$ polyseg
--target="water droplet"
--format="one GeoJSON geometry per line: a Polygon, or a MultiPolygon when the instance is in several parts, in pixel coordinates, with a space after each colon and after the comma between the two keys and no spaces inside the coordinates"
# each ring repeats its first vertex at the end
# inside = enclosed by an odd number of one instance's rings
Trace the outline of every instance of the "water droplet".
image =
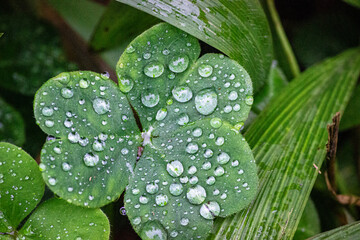
{"type": "Polygon", "coordinates": [[[53,186],[56,185],[56,181],[57,182],[55,178],[49,178],[48,181],[49,184],[53,186]]]}
{"type": "Polygon", "coordinates": [[[222,176],[223,175],[225,171],[223,167],[219,166],[214,170],[214,175],[217,176],[222,176]]]}
{"type": "Polygon", "coordinates": [[[155,91],[151,92],[149,89],[142,93],[141,94],[141,100],[144,106],[151,108],[156,106],[159,102],[160,98],[159,94],[155,91]]]}
{"type": "Polygon", "coordinates": [[[210,125],[214,128],[220,128],[222,125],[222,120],[220,118],[214,117],[216,118],[212,118],[210,121],[210,125]]]}
{"type": "Polygon", "coordinates": [[[155,183],[149,183],[151,184],[147,184],[146,187],[146,191],[150,194],[155,194],[159,189],[158,185],[155,183]]]}
{"type": "Polygon", "coordinates": [[[237,112],[238,111],[240,110],[240,105],[239,104],[235,104],[233,107],[233,110],[237,112]]]}
{"type": "Polygon", "coordinates": [[[54,121],[50,120],[46,120],[45,122],[45,126],[50,128],[54,126],[54,121]]]}
{"type": "Polygon", "coordinates": [[[119,213],[124,216],[126,215],[126,211],[125,207],[121,207],[119,210],[119,213]]]}
{"type": "Polygon", "coordinates": [[[42,109],[42,113],[44,116],[48,116],[49,117],[53,115],[53,109],[49,107],[45,107],[42,109]]]}
{"type": "Polygon", "coordinates": [[[160,194],[155,197],[155,201],[158,206],[166,206],[168,202],[168,196],[164,194],[160,194]]]}
{"type": "Polygon", "coordinates": [[[195,174],[197,172],[197,168],[194,166],[190,166],[188,170],[188,173],[191,174],[195,174]]]}
{"type": "Polygon", "coordinates": [[[214,177],[212,176],[211,176],[207,178],[206,183],[209,185],[213,185],[215,182],[216,181],[214,177]]]}
{"type": "Polygon", "coordinates": [[[46,170],[46,165],[42,163],[40,163],[39,166],[39,170],[42,172],[46,170]]]}
{"type": "Polygon", "coordinates": [[[188,143],[186,147],[186,152],[190,154],[195,154],[198,150],[199,149],[197,144],[195,143],[188,143]]]}
{"type": "Polygon", "coordinates": [[[139,202],[143,204],[147,204],[148,202],[148,198],[144,196],[140,196],[139,198],[139,202]]]}
{"type": "Polygon", "coordinates": [[[147,60],[151,58],[151,53],[144,53],[143,56],[143,58],[147,60]]]}
{"type": "Polygon", "coordinates": [[[203,64],[199,66],[198,71],[199,75],[202,77],[208,77],[212,74],[213,70],[213,67],[211,65],[205,64],[203,64]]]}
{"type": "Polygon", "coordinates": [[[178,126],[179,125],[182,126],[188,123],[189,123],[189,117],[186,113],[182,113],[182,115],[181,113],[177,121],[178,126]]]}
{"type": "Polygon", "coordinates": [[[93,145],[92,146],[93,150],[99,152],[104,150],[105,144],[104,142],[94,141],[93,145]]]}
{"type": "Polygon", "coordinates": [[[89,81],[86,79],[82,79],[79,81],[79,85],[81,89],[82,88],[84,89],[88,88],[89,84],[89,81]]]}
{"type": "Polygon", "coordinates": [[[62,169],[65,171],[69,171],[71,169],[71,165],[69,163],[63,162],[62,165],[62,169]]]}
{"type": "Polygon", "coordinates": [[[206,149],[204,153],[204,157],[207,158],[209,158],[213,156],[213,151],[210,149],[206,149]]]}
{"type": "Polygon", "coordinates": [[[162,108],[160,109],[159,109],[156,115],[156,120],[159,121],[164,120],[167,115],[167,110],[166,108],[162,108]]]}
{"type": "Polygon", "coordinates": [[[178,232],[174,230],[174,232],[173,230],[170,234],[170,236],[173,238],[177,237],[178,233],[178,232]]]}
{"type": "Polygon", "coordinates": [[[189,183],[193,185],[197,183],[198,183],[198,177],[194,176],[189,179],[189,183]]]}
{"type": "Polygon", "coordinates": [[[68,128],[70,128],[73,124],[72,120],[71,120],[67,118],[64,122],[64,126],[68,128]]]}
{"type": "Polygon", "coordinates": [[[195,106],[198,112],[204,115],[208,115],[212,113],[216,109],[217,105],[217,94],[211,89],[204,89],[197,94],[195,98],[195,106]]]}
{"type": "Polygon", "coordinates": [[[190,101],[193,95],[193,94],[190,88],[186,86],[178,86],[180,87],[176,87],[172,90],[172,94],[175,99],[179,102],[183,102],[182,103],[190,101]]]}
{"type": "Polygon", "coordinates": [[[174,183],[170,185],[169,188],[170,193],[175,196],[179,196],[183,191],[183,186],[180,184],[174,183]]]}
{"type": "Polygon", "coordinates": [[[188,177],[186,176],[182,177],[180,177],[180,182],[184,184],[188,182],[188,177]]]}
{"type": "Polygon", "coordinates": [[[224,144],[225,139],[222,137],[218,137],[215,142],[216,145],[220,146],[224,144]]]}
{"type": "Polygon", "coordinates": [[[218,203],[214,201],[210,201],[210,202],[205,203],[201,206],[200,211],[200,215],[206,219],[210,219],[209,220],[213,219],[217,216],[219,215],[220,211],[220,207],[218,203]]]}
{"type": "Polygon", "coordinates": [[[61,91],[62,98],[63,97],[67,99],[71,98],[72,97],[74,93],[73,92],[70,88],[62,88],[61,91]]]}
{"type": "Polygon", "coordinates": [[[129,45],[126,49],[126,53],[133,53],[135,50],[135,48],[131,45],[129,45]]]}
{"type": "Polygon", "coordinates": [[[162,75],[164,71],[164,65],[159,62],[151,62],[144,67],[144,71],[145,75],[152,78],[156,78],[162,75]]]}
{"type": "Polygon", "coordinates": [[[110,109],[110,105],[109,101],[106,100],[102,98],[97,98],[95,99],[94,99],[93,103],[93,107],[94,111],[98,114],[103,114],[107,113],[110,109]]]}
{"type": "Polygon", "coordinates": [[[236,124],[235,123],[234,128],[238,131],[239,131],[243,129],[244,127],[244,122],[240,122],[236,124]]]}
{"type": "Polygon", "coordinates": [[[86,166],[92,167],[96,165],[99,161],[99,156],[95,154],[90,153],[86,153],[84,156],[83,160],[86,166]]]}
{"type": "Polygon", "coordinates": [[[178,177],[182,174],[184,170],[183,166],[181,162],[177,160],[173,161],[167,164],[167,170],[169,174],[173,177],[178,177]]]}
{"type": "Polygon", "coordinates": [[[139,225],[141,222],[141,218],[139,217],[137,217],[133,219],[132,223],[135,225],[139,225]]]}
{"type": "Polygon", "coordinates": [[[186,196],[190,203],[195,204],[197,205],[202,203],[205,199],[206,197],[206,193],[205,189],[201,186],[200,185],[196,185],[196,186],[189,188],[187,192],[186,196]]]}
{"type": "Polygon", "coordinates": [[[168,239],[167,234],[165,230],[161,224],[157,221],[147,221],[141,229],[140,235],[141,239],[146,240],[166,240],[168,239]]]}
{"type": "Polygon", "coordinates": [[[89,140],[86,138],[80,138],[79,141],[79,145],[84,147],[85,146],[89,143],[89,140]]]}
{"type": "Polygon", "coordinates": [[[168,55],[170,52],[170,50],[166,49],[165,49],[162,51],[163,55],[168,55]]]}
{"type": "Polygon", "coordinates": [[[209,170],[210,169],[212,165],[211,166],[211,162],[206,162],[202,165],[202,169],[207,170],[209,170]]]}
{"type": "Polygon", "coordinates": [[[130,77],[126,76],[119,76],[121,75],[118,76],[119,82],[118,80],[120,90],[125,93],[126,93],[132,90],[132,89],[134,85],[134,81],[130,77]]]}
{"type": "Polygon", "coordinates": [[[232,101],[236,100],[238,97],[238,93],[235,91],[231,91],[229,94],[228,99],[232,101]]]}
{"type": "Polygon", "coordinates": [[[172,72],[179,73],[183,72],[187,69],[189,64],[189,60],[188,56],[184,54],[179,54],[181,55],[174,56],[171,60],[169,64],[169,68],[172,72]]]}
{"type": "Polygon", "coordinates": [[[225,164],[230,160],[230,156],[225,152],[220,153],[217,157],[217,162],[220,164],[225,164]]]}
{"type": "Polygon", "coordinates": [[[232,107],[229,105],[228,105],[224,107],[224,112],[226,113],[230,113],[232,111],[232,107]]]}
{"type": "Polygon", "coordinates": [[[68,135],[68,140],[72,143],[76,143],[80,140],[80,136],[79,133],[75,132],[70,132],[68,135]]]}
{"type": "Polygon", "coordinates": [[[195,128],[192,133],[192,134],[194,137],[198,137],[202,136],[202,129],[200,128],[195,128]]]}
{"type": "Polygon", "coordinates": [[[254,100],[253,97],[254,96],[247,96],[245,99],[245,103],[248,105],[252,105],[254,100]]]}
{"type": "Polygon", "coordinates": [[[239,165],[239,161],[237,160],[234,161],[230,164],[234,167],[238,166],[239,165]]]}

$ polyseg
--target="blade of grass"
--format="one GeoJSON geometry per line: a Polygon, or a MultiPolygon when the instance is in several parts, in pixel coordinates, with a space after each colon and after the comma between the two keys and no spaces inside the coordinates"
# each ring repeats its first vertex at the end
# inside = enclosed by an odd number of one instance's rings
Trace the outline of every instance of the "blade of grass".
{"type": "Polygon", "coordinates": [[[331,122],[332,116],[338,111],[343,112],[359,75],[360,69],[360,47],[345,52],[310,68],[288,85],[279,96],[274,98],[251,126],[245,135],[252,149],[259,168],[260,189],[256,198],[247,209],[229,218],[223,219],[218,219],[216,231],[211,239],[291,239],[295,232],[303,210],[326,153],[327,131],[327,124],[331,122]]]}
{"type": "Polygon", "coordinates": [[[360,220],[356,222],[352,223],[329,231],[318,234],[308,239],[309,240],[340,240],[344,239],[349,240],[354,240],[359,239],[360,233],[360,220]]]}

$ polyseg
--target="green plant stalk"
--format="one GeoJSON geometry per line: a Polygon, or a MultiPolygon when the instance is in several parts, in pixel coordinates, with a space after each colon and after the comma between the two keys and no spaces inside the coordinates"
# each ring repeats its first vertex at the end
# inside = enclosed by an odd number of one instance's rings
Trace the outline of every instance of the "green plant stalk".
{"type": "Polygon", "coordinates": [[[294,78],[300,75],[300,71],[299,66],[296,59],[293,51],[285,33],[275,6],[274,0],[266,0],[266,2],[268,6],[269,13],[271,20],[273,23],[274,31],[276,32],[277,36],[279,39],[280,44],[283,49],[284,52],[283,52],[289,65],[289,68],[294,78]]]}
{"type": "Polygon", "coordinates": [[[245,134],[252,149],[259,168],[258,172],[260,180],[259,191],[256,198],[247,209],[226,219],[218,219],[216,223],[216,230],[211,239],[269,239],[291,239],[295,232],[303,210],[326,153],[327,131],[326,127],[331,121],[333,115],[338,111],[343,111],[350,97],[357,80],[360,70],[360,48],[346,52],[328,60],[309,69],[293,81],[280,95],[270,102],[267,108],[263,111],[245,134]]]}
{"type": "Polygon", "coordinates": [[[354,240],[358,239],[360,235],[360,220],[356,222],[352,223],[329,231],[318,234],[308,239],[309,240],[339,240],[341,239],[354,240]]]}

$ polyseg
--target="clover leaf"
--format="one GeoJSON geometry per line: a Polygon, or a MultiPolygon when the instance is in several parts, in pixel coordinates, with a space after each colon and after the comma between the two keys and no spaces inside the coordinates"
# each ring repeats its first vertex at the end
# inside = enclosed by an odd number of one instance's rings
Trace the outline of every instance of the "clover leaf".
{"type": "Polygon", "coordinates": [[[103,212],[99,209],[88,209],[72,205],[63,200],[57,199],[51,199],[43,203],[37,208],[35,208],[40,201],[44,193],[44,183],[38,165],[34,159],[18,147],[9,143],[0,142],[0,239],[57,239],[61,238],[70,239],[108,239],[110,230],[109,222],[103,212]],[[18,230],[20,223],[35,209],[35,210],[26,221],[22,227],[18,230]]]}
{"type": "Polygon", "coordinates": [[[45,143],[41,156],[43,176],[48,186],[57,194],[73,204],[90,207],[100,207],[117,199],[126,187],[125,206],[129,218],[135,230],[143,239],[204,238],[210,233],[214,217],[225,217],[239,211],[251,202],[256,193],[258,181],[255,162],[251,150],[239,131],[247,117],[253,102],[251,80],[245,69],[236,62],[220,54],[207,54],[198,59],[201,50],[198,41],[193,37],[166,23],[161,23],[146,31],[130,43],[116,66],[119,88],[105,75],[81,71],[61,74],[45,83],[36,95],[34,105],[35,117],[41,128],[53,138],[45,143]]]}

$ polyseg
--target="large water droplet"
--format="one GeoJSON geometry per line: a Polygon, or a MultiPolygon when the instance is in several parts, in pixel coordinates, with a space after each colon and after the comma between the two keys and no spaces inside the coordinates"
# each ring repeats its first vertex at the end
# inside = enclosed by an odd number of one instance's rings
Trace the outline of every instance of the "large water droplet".
{"type": "Polygon", "coordinates": [[[170,185],[169,188],[170,193],[175,196],[179,196],[183,191],[183,186],[180,184],[174,183],[170,185]]]}
{"type": "Polygon", "coordinates": [[[214,128],[220,128],[222,125],[222,120],[220,118],[214,117],[216,118],[212,118],[210,121],[210,125],[214,128]]]}
{"type": "Polygon", "coordinates": [[[53,109],[49,107],[45,107],[42,109],[42,113],[44,116],[48,116],[49,117],[53,115],[53,109]]]}
{"type": "Polygon", "coordinates": [[[186,113],[182,113],[182,115],[181,113],[177,121],[178,126],[179,125],[182,126],[188,123],[189,123],[189,117],[186,113]]]}
{"type": "Polygon", "coordinates": [[[203,64],[199,66],[198,71],[199,75],[202,77],[208,77],[212,74],[213,70],[213,67],[211,65],[205,64],[203,64]]]}
{"type": "Polygon", "coordinates": [[[206,197],[206,193],[205,189],[201,186],[200,185],[196,185],[196,186],[189,188],[187,192],[186,196],[190,203],[195,204],[197,205],[202,203],[205,199],[206,197]]]}
{"type": "Polygon", "coordinates": [[[178,86],[180,87],[176,87],[172,90],[172,94],[175,99],[179,102],[187,102],[191,99],[193,95],[192,91],[189,87],[185,86],[178,86]]]}
{"type": "Polygon", "coordinates": [[[151,62],[144,67],[144,71],[145,75],[152,78],[156,78],[162,75],[164,71],[164,65],[159,62],[151,62]]]}
{"type": "Polygon", "coordinates": [[[167,234],[165,230],[161,224],[157,221],[149,221],[145,223],[141,230],[140,235],[141,239],[146,240],[167,240],[167,234]]]}
{"type": "Polygon", "coordinates": [[[218,203],[214,201],[210,201],[210,202],[205,203],[201,206],[200,211],[200,215],[206,219],[210,219],[210,220],[215,218],[215,217],[219,215],[220,211],[220,207],[218,203]]]}
{"type": "Polygon", "coordinates": [[[158,185],[155,183],[149,183],[151,184],[147,184],[146,187],[146,191],[150,194],[155,194],[159,189],[158,185]]]}
{"type": "Polygon", "coordinates": [[[195,98],[195,106],[198,112],[204,115],[208,115],[210,114],[216,109],[217,105],[217,94],[211,89],[205,89],[201,91],[200,91],[195,98]]]}
{"type": "Polygon", "coordinates": [[[155,201],[158,206],[166,206],[168,202],[168,196],[164,194],[160,194],[155,197],[155,201]]]}
{"type": "Polygon", "coordinates": [[[84,156],[83,160],[86,166],[92,167],[96,165],[99,161],[99,156],[95,154],[91,153],[86,153],[84,156]]]}
{"type": "Polygon", "coordinates": [[[199,149],[197,144],[195,143],[188,143],[186,147],[186,152],[190,154],[193,154],[197,152],[198,150],[199,149]]]}
{"type": "Polygon", "coordinates": [[[225,164],[230,160],[230,156],[225,152],[220,153],[217,157],[217,162],[220,164],[225,164]]]}
{"type": "Polygon", "coordinates": [[[189,59],[187,55],[183,54],[179,54],[179,55],[173,57],[170,62],[169,64],[169,68],[172,72],[179,73],[184,72],[187,68],[189,64],[189,59]]]}
{"type": "Polygon", "coordinates": [[[156,120],[159,121],[164,120],[167,115],[167,110],[166,108],[162,108],[160,109],[159,109],[156,115],[156,120]]]}
{"type": "Polygon", "coordinates": [[[177,160],[173,161],[167,164],[167,170],[170,175],[174,177],[178,177],[182,174],[184,170],[183,166],[181,162],[177,160]]]}
{"type": "Polygon", "coordinates": [[[109,101],[106,100],[102,98],[97,98],[95,99],[94,99],[93,103],[93,107],[94,111],[98,114],[103,114],[107,113],[110,109],[110,105],[109,101]]]}
{"type": "Polygon", "coordinates": [[[149,89],[142,93],[141,94],[141,100],[144,105],[151,108],[156,106],[159,102],[160,98],[159,94],[155,91],[150,91],[149,89]]]}
{"type": "Polygon", "coordinates": [[[73,92],[70,88],[62,88],[61,91],[62,98],[63,97],[67,99],[71,98],[72,97],[74,93],[73,92]]]}
{"type": "Polygon", "coordinates": [[[120,74],[118,77],[119,81],[119,87],[122,92],[126,93],[130,91],[130,89],[131,91],[134,85],[134,81],[130,77],[126,76],[120,76],[120,74]]]}

